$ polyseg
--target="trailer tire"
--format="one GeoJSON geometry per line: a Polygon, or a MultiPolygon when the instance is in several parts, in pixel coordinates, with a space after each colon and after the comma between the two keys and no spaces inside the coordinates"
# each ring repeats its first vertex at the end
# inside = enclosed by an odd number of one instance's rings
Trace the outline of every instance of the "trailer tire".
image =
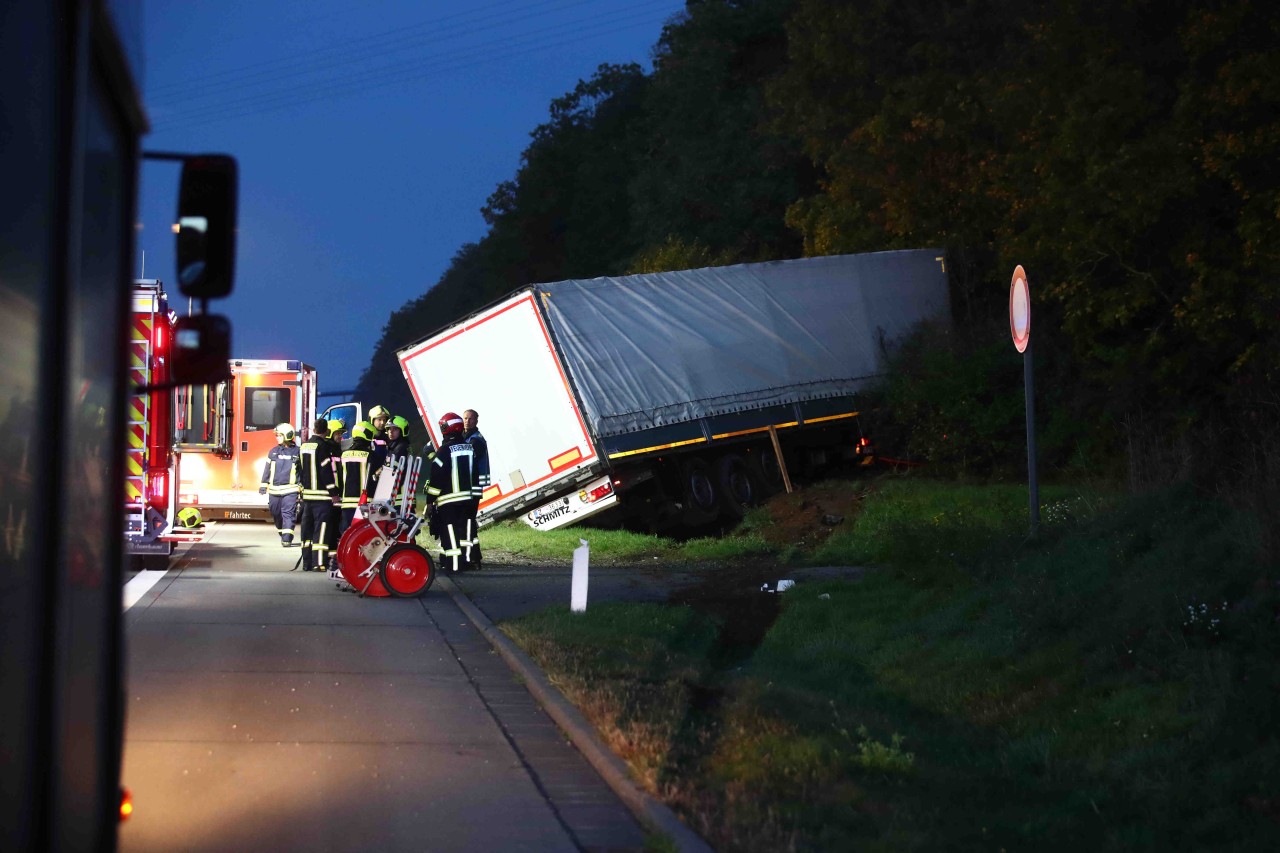
{"type": "Polygon", "coordinates": [[[724,455],[716,462],[716,480],[722,514],[733,520],[739,520],[744,517],[748,508],[757,504],[759,497],[759,490],[744,458],[737,453],[724,455]]]}
{"type": "Polygon", "coordinates": [[[761,449],[751,456],[751,472],[755,475],[756,481],[760,487],[761,497],[765,497],[780,492],[786,487],[778,459],[771,446],[761,449]]]}
{"type": "Polygon", "coordinates": [[[713,520],[718,513],[719,505],[716,482],[708,465],[704,460],[695,458],[685,462],[682,468],[684,491],[685,519],[688,524],[700,524],[713,520]]]}

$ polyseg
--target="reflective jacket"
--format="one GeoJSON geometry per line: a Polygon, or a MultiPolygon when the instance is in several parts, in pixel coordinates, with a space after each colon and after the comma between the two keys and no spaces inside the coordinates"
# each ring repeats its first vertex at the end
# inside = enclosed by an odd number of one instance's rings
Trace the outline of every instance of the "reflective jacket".
{"type": "Polygon", "coordinates": [[[452,438],[446,436],[431,463],[429,477],[426,491],[428,499],[440,506],[472,500],[475,487],[473,468],[474,452],[471,444],[459,434],[452,438]]]}
{"type": "Polygon", "coordinates": [[[487,442],[478,429],[473,429],[466,437],[467,442],[472,446],[474,456],[475,486],[473,490],[473,498],[479,500],[482,496],[484,491],[491,483],[487,442]]]}
{"type": "Polygon", "coordinates": [[[332,443],[328,438],[313,436],[300,446],[300,482],[302,490],[302,499],[310,501],[329,501],[334,497],[340,496],[335,468],[332,462],[332,443]]]}
{"type": "Polygon", "coordinates": [[[351,447],[341,454],[342,485],[341,496],[341,506],[345,509],[355,508],[359,505],[361,493],[365,489],[369,466],[370,444],[366,439],[357,438],[352,441],[351,447]]]}
{"type": "Polygon", "coordinates": [[[333,471],[335,484],[340,498],[343,486],[343,476],[341,456],[343,451],[342,450],[341,442],[330,437],[323,439],[328,443],[330,456],[330,466],[333,471]]]}
{"type": "Polygon", "coordinates": [[[296,445],[291,442],[287,444],[278,444],[269,452],[260,483],[267,486],[268,495],[296,494],[299,490],[298,470],[300,451],[296,445]]]}

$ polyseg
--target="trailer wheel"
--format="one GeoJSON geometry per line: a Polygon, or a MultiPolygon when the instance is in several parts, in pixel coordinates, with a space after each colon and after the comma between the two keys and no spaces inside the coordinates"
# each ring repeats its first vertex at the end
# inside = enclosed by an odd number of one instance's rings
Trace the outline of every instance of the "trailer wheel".
{"type": "Polygon", "coordinates": [[[714,519],[718,510],[718,501],[716,483],[706,462],[701,459],[690,459],[683,466],[684,495],[686,508],[685,516],[688,523],[698,524],[714,519]]]}
{"type": "Polygon", "coordinates": [[[743,457],[737,454],[728,454],[718,459],[716,467],[716,475],[720,504],[724,515],[735,520],[741,519],[745,514],[747,509],[758,502],[757,488],[754,480],[743,457]]]}
{"type": "Polygon", "coordinates": [[[762,497],[782,491],[785,485],[778,459],[772,448],[762,448],[751,456],[751,472],[755,475],[757,483],[761,486],[762,497]]]}

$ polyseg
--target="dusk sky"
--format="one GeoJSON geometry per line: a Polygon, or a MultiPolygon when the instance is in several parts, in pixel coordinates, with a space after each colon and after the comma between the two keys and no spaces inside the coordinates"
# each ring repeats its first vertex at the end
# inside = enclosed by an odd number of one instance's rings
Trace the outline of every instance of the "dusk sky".
{"type": "MultiPolygon", "coordinates": [[[[513,178],[534,127],[548,119],[550,102],[592,75],[600,64],[635,62],[650,71],[650,53],[666,20],[683,9],[683,0],[370,0],[356,4],[339,0],[227,0],[193,3],[150,0],[142,24],[144,97],[153,130],[143,141],[144,150],[228,153],[240,161],[239,241],[235,294],[210,308],[231,318],[236,358],[297,358],[318,367],[321,391],[354,388],[390,313],[434,284],[459,248],[487,233],[480,210],[499,182],[513,178]]],[[[151,162],[143,165],[136,272],[145,264],[146,277],[163,279],[175,297],[171,226],[176,206],[177,164],[151,162]]]]}

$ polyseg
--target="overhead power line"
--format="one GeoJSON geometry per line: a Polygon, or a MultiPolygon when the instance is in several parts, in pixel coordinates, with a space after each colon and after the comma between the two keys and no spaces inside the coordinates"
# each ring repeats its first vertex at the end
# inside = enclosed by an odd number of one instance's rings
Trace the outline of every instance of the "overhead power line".
{"type": "Polygon", "coordinates": [[[494,29],[533,17],[586,4],[591,0],[546,0],[518,7],[515,12],[530,12],[515,17],[496,11],[520,3],[524,0],[505,0],[486,9],[487,15],[476,16],[469,13],[460,13],[435,20],[397,28],[285,57],[267,60],[178,83],[172,83],[151,88],[147,95],[148,104],[159,106],[177,101],[186,102],[204,97],[201,93],[212,92],[215,96],[253,84],[255,80],[273,81],[312,72],[317,69],[381,58],[393,53],[440,41],[450,41],[463,36],[494,29]],[[494,19],[500,23],[490,26],[474,26],[494,19]],[[448,22],[460,19],[465,23],[449,26],[448,22]],[[423,35],[435,36],[426,42],[420,41],[423,35]]]}
{"type": "Polygon", "coordinates": [[[244,96],[220,103],[208,103],[195,108],[157,117],[156,129],[196,126],[243,116],[268,112],[322,100],[334,99],[430,77],[438,73],[450,73],[498,61],[534,54],[631,28],[660,23],[672,15],[669,0],[651,0],[651,2],[634,5],[623,15],[608,13],[531,31],[519,39],[498,39],[426,57],[400,61],[341,75],[334,75],[304,84],[244,96]],[[566,36],[554,41],[547,39],[557,35],[566,36]]]}

